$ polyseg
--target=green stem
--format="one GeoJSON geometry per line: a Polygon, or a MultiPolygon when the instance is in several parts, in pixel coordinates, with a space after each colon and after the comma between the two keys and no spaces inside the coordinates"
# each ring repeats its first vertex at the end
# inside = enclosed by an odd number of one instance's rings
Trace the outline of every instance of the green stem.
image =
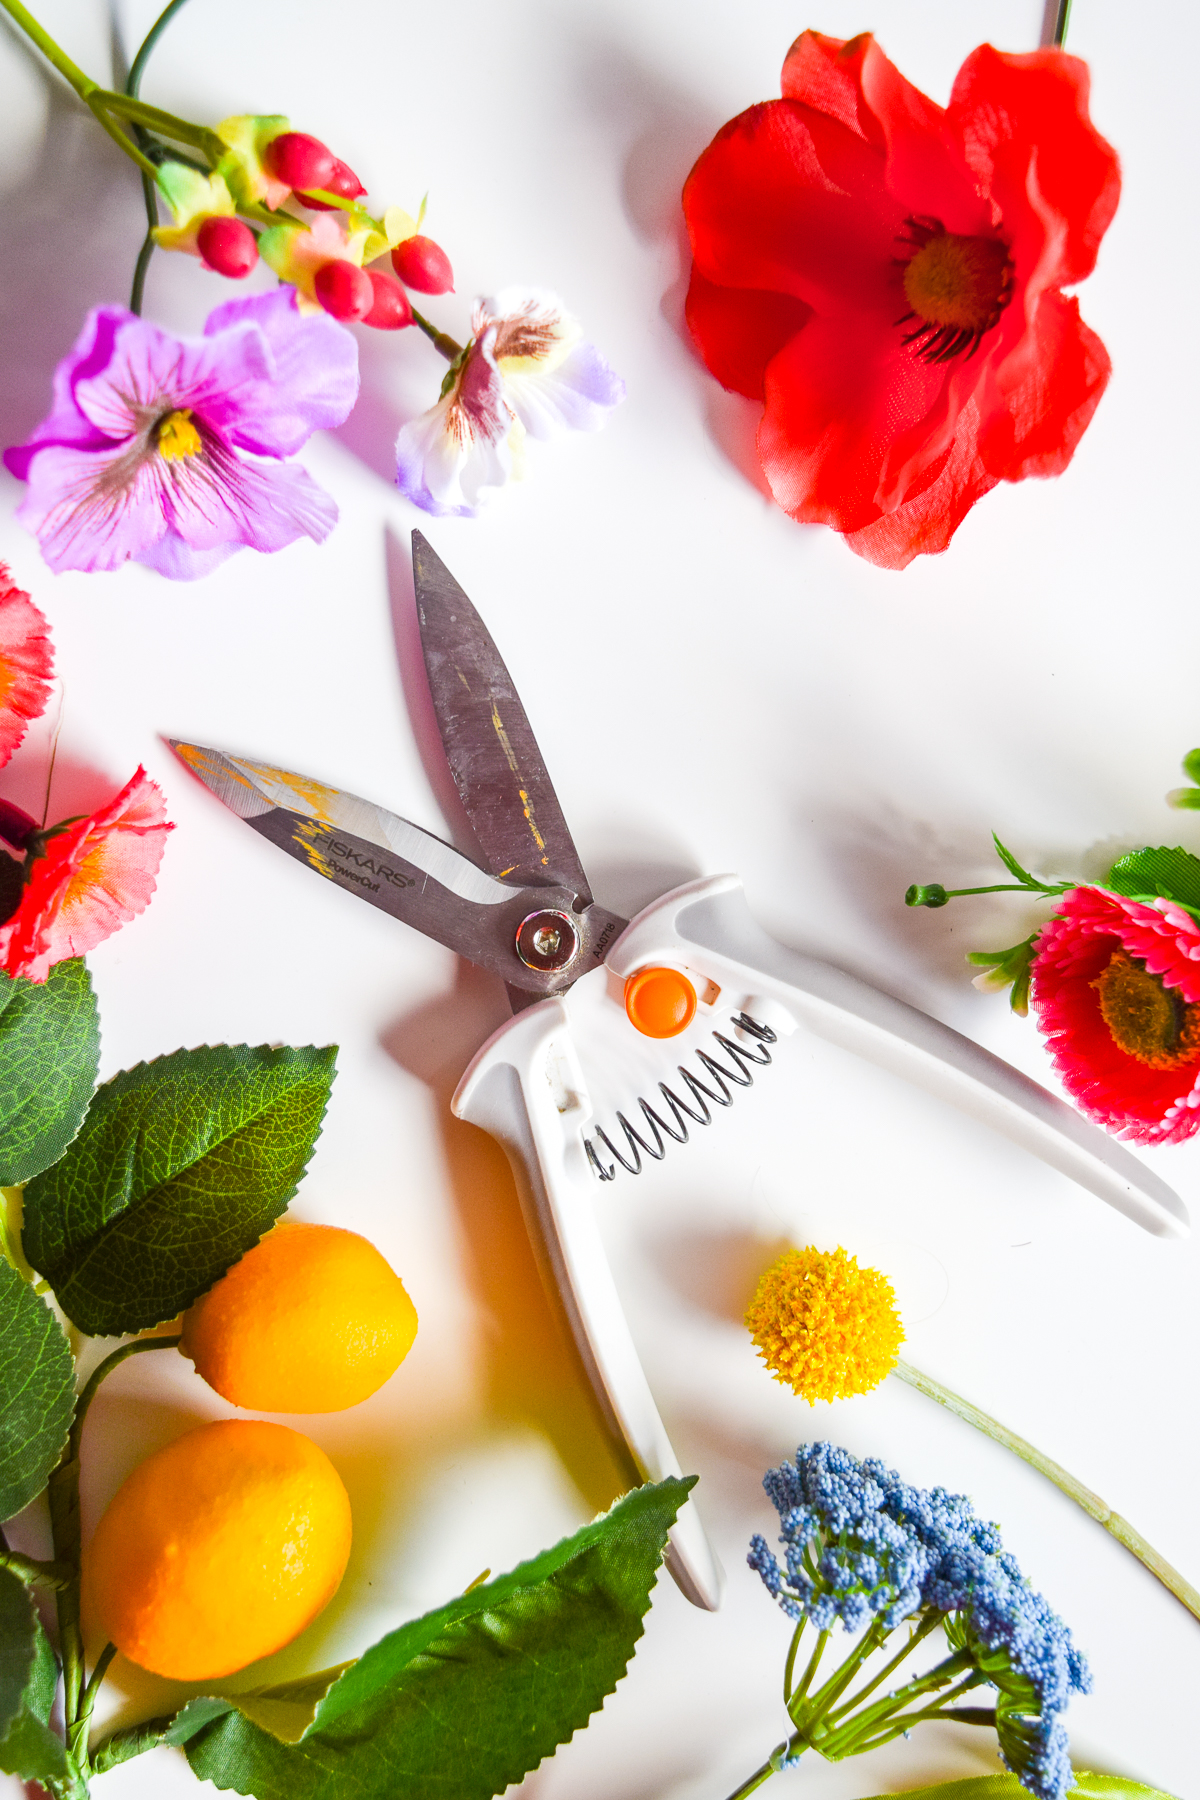
{"type": "Polygon", "coordinates": [[[800,1641],[807,1622],[807,1616],[802,1616],[793,1634],[785,1666],[783,1686],[783,1700],[786,1707],[791,1697],[793,1672],[800,1641]]]}
{"type": "Polygon", "coordinates": [[[108,1668],[116,1654],[116,1644],[108,1643],[100,1655],[81,1697],[78,1713],[67,1734],[68,1753],[85,1782],[90,1772],[88,1748],[88,1730],[96,1698],[108,1668]]]}
{"type": "Polygon", "coordinates": [[[803,1730],[810,1720],[821,1720],[846,1690],[865,1661],[879,1647],[888,1631],[876,1619],[867,1629],[855,1647],[823,1685],[802,1708],[797,1697],[789,1707],[789,1713],[798,1729],[803,1730]]]}
{"type": "MultiPolygon", "coordinates": [[[[445,358],[452,362],[462,354],[463,347],[447,334],[442,332],[413,306],[412,311],[413,320],[445,358]]],[[[6,4],[8,0],[0,0],[0,4],[6,4]]]]}
{"type": "Polygon", "coordinates": [[[71,1570],[71,1580],[55,1594],[64,1682],[64,1715],[68,1733],[79,1718],[84,1691],[84,1654],[80,1621],[80,1588],[81,1534],[79,1488],[81,1439],[87,1412],[103,1380],[128,1357],[150,1350],[177,1347],[179,1335],[139,1339],[118,1348],[98,1365],[77,1399],[72,1427],[61,1459],[49,1478],[48,1493],[55,1560],[71,1570]]]}
{"type": "Polygon", "coordinates": [[[793,1755],[802,1754],[807,1746],[794,1737],[778,1745],[766,1762],[754,1771],[727,1800],[744,1800],[744,1797],[752,1793],[774,1774],[778,1773],[784,1759],[793,1755]]]}
{"type": "Polygon", "coordinates": [[[165,27],[186,2],[186,0],[171,0],[151,27],[134,58],[125,85],[125,90],[128,95],[135,97],[139,94],[141,79],[149,57],[165,27]]]}
{"type": "Polygon", "coordinates": [[[54,1561],[43,1561],[26,1556],[22,1553],[5,1549],[0,1552],[0,1568],[5,1568],[27,1583],[61,1590],[70,1584],[75,1572],[66,1564],[54,1561]]]}
{"type": "MultiPolygon", "coordinates": [[[[151,180],[156,176],[155,165],[121,128],[111,114],[156,130],[168,137],[200,148],[215,162],[225,149],[213,131],[144,104],[131,93],[121,94],[102,87],[76,65],[19,0],[0,0],[1,6],[69,84],[92,113],[97,122],[123,151],[151,180]]],[[[151,38],[155,38],[167,19],[164,14],[152,29],[151,38]]]]}
{"type": "Polygon", "coordinates": [[[1172,1566],[1123,1518],[1111,1510],[1104,1501],[1056,1462],[1042,1454],[1033,1445],[938,1382],[900,1360],[892,1373],[1015,1453],[1049,1479],[1138,1558],[1196,1618],[1200,1620],[1200,1592],[1172,1566]]]}
{"type": "Polygon", "coordinates": [[[890,1674],[906,1659],[921,1641],[941,1625],[943,1614],[931,1614],[912,1632],[906,1644],[881,1668],[879,1672],[841,1707],[830,1713],[830,1718],[836,1721],[856,1708],[887,1679],[890,1674]]]}
{"type": "Polygon", "coordinates": [[[803,1701],[814,1678],[831,1634],[828,1630],[822,1630],[819,1635],[799,1686],[794,1690],[788,1702],[789,1712],[803,1701]]]}
{"type": "Polygon", "coordinates": [[[1072,0],[1057,0],[1056,13],[1051,42],[1053,47],[1064,48],[1069,24],[1072,0]]]}

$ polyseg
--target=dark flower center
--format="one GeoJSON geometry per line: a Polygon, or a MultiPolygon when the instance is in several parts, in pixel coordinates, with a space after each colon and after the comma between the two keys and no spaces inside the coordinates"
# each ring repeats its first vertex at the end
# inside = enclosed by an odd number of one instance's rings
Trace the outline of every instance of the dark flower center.
{"type": "Polygon", "coordinates": [[[998,238],[948,233],[938,219],[914,215],[905,220],[905,232],[898,241],[907,253],[897,259],[903,266],[903,289],[910,308],[895,324],[918,323],[901,341],[913,345],[922,361],[945,362],[964,351],[973,356],[986,332],[996,324],[1012,296],[1013,266],[1007,245],[998,238]]]}
{"type": "Polygon", "coordinates": [[[1115,951],[1106,968],[1090,985],[1098,994],[1102,1017],[1117,1046],[1143,1064],[1155,1069],[1168,1070],[1194,1060],[1200,1052],[1200,1005],[1185,1003],[1177,993],[1165,988],[1160,979],[1121,950],[1115,951]]]}

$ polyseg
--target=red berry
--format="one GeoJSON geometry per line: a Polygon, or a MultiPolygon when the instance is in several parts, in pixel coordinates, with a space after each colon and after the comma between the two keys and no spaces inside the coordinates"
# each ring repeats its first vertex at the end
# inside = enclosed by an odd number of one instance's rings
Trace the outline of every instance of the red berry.
{"type": "MultiPolygon", "coordinates": [[[[324,190],[352,201],[367,192],[352,169],[341,160],[335,159],[333,173],[323,185],[324,190]]],[[[301,194],[302,203],[311,210],[335,210],[332,203],[307,194],[301,194]]]]}
{"type": "Polygon", "coordinates": [[[375,292],[370,275],[346,259],[336,259],[323,264],[317,271],[314,278],[315,295],[321,306],[337,320],[363,320],[375,305],[375,292]]]}
{"type": "Polygon", "coordinates": [[[362,321],[365,325],[386,330],[393,330],[405,327],[412,323],[412,309],[408,298],[400,284],[382,271],[367,271],[374,295],[374,303],[362,321]]]}
{"type": "Polygon", "coordinates": [[[249,274],[258,261],[258,245],[254,232],[241,220],[230,216],[210,216],[200,225],[197,236],[197,246],[202,260],[208,268],[228,278],[241,279],[249,274]]]}
{"type": "Polygon", "coordinates": [[[294,189],[327,188],[334,171],[336,160],[330,150],[319,140],[309,134],[294,132],[285,132],[271,140],[265,151],[264,160],[269,171],[279,180],[294,189]]]}
{"type": "Polygon", "coordinates": [[[437,294],[453,291],[453,273],[449,259],[439,245],[429,237],[416,234],[396,245],[390,254],[394,269],[405,285],[422,293],[437,294]]]}

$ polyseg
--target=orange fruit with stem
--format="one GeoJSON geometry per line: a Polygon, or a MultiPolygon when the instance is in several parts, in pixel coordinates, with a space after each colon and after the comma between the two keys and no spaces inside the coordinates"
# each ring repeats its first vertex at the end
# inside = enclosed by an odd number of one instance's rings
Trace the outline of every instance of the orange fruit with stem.
{"type": "Polygon", "coordinates": [[[284,1426],[260,1421],[223,1420],[192,1430],[139,1465],[116,1493],[83,1555],[82,1604],[85,1631],[115,1644],[130,1660],[159,1675],[194,1682],[222,1678],[290,1643],[322,1610],[338,1589],[351,1548],[351,1513],[347,1493],[330,1460],[312,1440],[284,1426]]]}
{"type": "Polygon", "coordinates": [[[234,1405],[263,1412],[327,1412],[353,1406],[375,1392],[395,1371],[412,1346],[417,1330],[417,1313],[400,1280],[377,1249],[359,1234],[332,1226],[284,1221],[276,1226],[185,1313],[180,1347],[209,1385],[234,1405]]]}

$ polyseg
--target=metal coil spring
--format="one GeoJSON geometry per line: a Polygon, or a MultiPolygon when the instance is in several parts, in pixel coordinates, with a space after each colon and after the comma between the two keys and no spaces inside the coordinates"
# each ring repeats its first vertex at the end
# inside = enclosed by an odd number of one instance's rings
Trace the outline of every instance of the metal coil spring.
{"type": "Polygon", "coordinates": [[[598,1127],[592,1140],[584,1139],[589,1162],[601,1182],[614,1180],[618,1164],[634,1176],[642,1171],[642,1154],[660,1162],[667,1151],[663,1135],[680,1144],[689,1142],[688,1118],[696,1125],[710,1125],[713,1116],[708,1103],[728,1108],[734,1100],[729,1083],[747,1089],[755,1080],[748,1065],[765,1066],[773,1061],[768,1046],[778,1041],[774,1029],[741,1013],[733,1016],[732,1024],[758,1041],[761,1049],[753,1051],[715,1030],[712,1034],[720,1047],[729,1054],[734,1067],[721,1064],[704,1051],[697,1052],[697,1060],[716,1085],[718,1092],[680,1064],[677,1070],[699,1111],[682,1099],[663,1081],[657,1085],[674,1118],[673,1127],[642,1096],[637,1100],[652,1143],[619,1112],[615,1115],[627,1142],[628,1156],[618,1149],[605,1129],[598,1127]],[[606,1169],[595,1147],[598,1140],[615,1160],[606,1169]]]}

